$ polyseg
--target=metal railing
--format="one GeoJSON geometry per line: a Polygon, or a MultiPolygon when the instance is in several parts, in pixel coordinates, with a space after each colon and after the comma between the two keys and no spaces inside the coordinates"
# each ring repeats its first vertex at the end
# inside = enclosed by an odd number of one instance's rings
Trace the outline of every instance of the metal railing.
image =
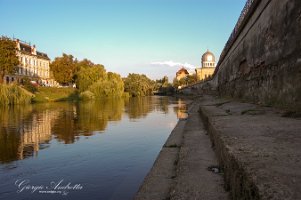
{"type": "Polygon", "coordinates": [[[254,12],[255,8],[261,0],[247,0],[247,1],[243,9],[235,26],[228,40],[225,45],[223,50],[221,54],[215,71],[214,73],[215,75],[219,68],[219,66],[224,59],[226,55],[235,41],[246,23],[246,22],[249,18],[250,15],[254,12]]]}

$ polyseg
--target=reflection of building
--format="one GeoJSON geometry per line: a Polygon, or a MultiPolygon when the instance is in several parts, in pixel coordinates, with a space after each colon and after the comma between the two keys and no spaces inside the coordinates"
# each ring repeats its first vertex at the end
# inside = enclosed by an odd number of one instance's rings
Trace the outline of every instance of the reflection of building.
{"type": "Polygon", "coordinates": [[[177,116],[177,118],[180,119],[186,119],[188,116],[187,112],[187,108],[185,102],[180,99],[178,101],[177,112],[176,110],[177,116]]]}
{"type": "Polygon", "coordinates": [[[176,74],[176,79],[179,80],[183,78],[186,78],[189,74],[189,73],[183,66],[176,74]]]}
{"type": "Polygon", "coordinates": [[[53,121],[58,117],[59,113],[54,111],[50,113],[47,109],[45,112],[38,114],[33,115],[32,119],[30,124],[24,125],[20,131],[21,138],[20,143],[18,149],[18,159],[23,159],[30,156],[36,155],[40,148],[40,144],[45,143],[46,143],[51,140],[51,129],[53,121]]]}
{"type": "Polygon", "coordinates": [[[5,79],[6,83],[17,82],[22,82],[22,79],[26,77],[32,80],[36,81],[41,84],[46,85],[52,86],[55,82],[53,79],[50,79],[50,67],[49,69],[50,60],[47,54],[37,51],[36,47],[35,45],[31,46],[31,45],[25,42],[21,42],[19,39],[15,40],[17,51],[16,55],[19,59],[21,65],[17,66],[17,70],[15,74],[13,75],[9,75],[5,76],[5,79]]]}
{"type": "Polygon", "coordinates": [[[214,72],[215,68],[215,55],[208,50],[202,56],[202,67],[195,70],[196,71],[197,79],[199,80],[203,80],[207,78],[211,77],[214,72]]]}

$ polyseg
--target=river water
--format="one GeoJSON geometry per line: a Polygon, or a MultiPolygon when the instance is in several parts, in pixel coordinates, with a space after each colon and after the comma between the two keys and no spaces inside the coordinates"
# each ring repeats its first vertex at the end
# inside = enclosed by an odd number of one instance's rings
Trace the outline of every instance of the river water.
{"type": "Polygon", "coordinates": [[[108,99],[96,102],[36,104],[23,106],[17,106],[6,108],[0,108],[0,199],[17,200],[25,199],[32,200],[41,199],[45,200],[52,199],[68,199],[107,200],[112,199],[123,200],[132,199],[155,160],[163,145],[179,118],[185,117],[185,105],[183,101],[167,97],[150,97],[123,99],[108,99]]]}

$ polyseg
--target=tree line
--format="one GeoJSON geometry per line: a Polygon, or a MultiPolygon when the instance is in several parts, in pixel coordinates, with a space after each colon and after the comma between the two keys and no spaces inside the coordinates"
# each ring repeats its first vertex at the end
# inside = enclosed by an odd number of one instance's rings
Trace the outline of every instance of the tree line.
{"type": "Polygon", "coordinates": [[[52,63],[50,64],[50,68],[53,74],[54,79],[61,84],[64,85],[76,84],[76,86],[82,98],[87,99],[103,97],[120,97],[126,94],[128,96],[145,96],[152,95],[155,88],[155,81],[153,81],[144,74],[140,74],[130,73],[127,77],[123,78],[118,74],[113,72],[107,72],[104,66],[100,64],[95,64],[91,61],[87,59],[83,59],[82,61],[79,61],[71,55],[64,54],[60,57],[56,57],[52,63]]]}
{"type": "MultiPolygon", "coordinates": [[[[56,57],[50,64],[50,69],[52,78],[62,85],[65,86],[70,86],[75,84],[81,98],[86,99],[105,97],[119,97],[124,95],[131,96],[145,96],[152,95],[154,91],[167,94],[173,93],[174,89],[180,85],[193,83],[195,79],[194,77],[189,77],[180,81],[174,80],[172,85],[169,83],[167,75],[160,79],[155,81],[142,74],[131,73],[126,77],[122,78],[119,74],[111,72],[107,72],[104,66],[100,64],[96,64],[87,59],[79,60],[73,56],[63,53],[62,56],[56,57]]],[[[0,83],[3,83],[5,75],[15,73],[19,64],[19,60],[16,54],[17,49],[15,42],[8,38],[2,36],[0,39],[0,83]]],[[[30,92],[34,92],[37,90],[30,86],[30,81],[24,81],[26,87],[30,92]]]]}

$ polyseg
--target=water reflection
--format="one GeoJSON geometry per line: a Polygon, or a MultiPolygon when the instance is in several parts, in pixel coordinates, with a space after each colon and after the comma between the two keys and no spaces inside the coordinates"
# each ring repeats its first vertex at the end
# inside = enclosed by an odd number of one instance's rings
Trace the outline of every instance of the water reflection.
{"type": "Polygon", "coordinates": [[[152,112],[153,110],[160,111],[164,113],[168,113],[168,106],[170,103],[170,99],[166,98],[161,98],[143,97],[134,97],[136,98],[131,98],[127,101],[125,101],[125,111],[128,115],[130,119],[136,119],[144,117],[146,117],[148,113],[152,112]]]}
{"type": "Polygon", "coordinates": [[[64,110],[60,112],[59,116],[54,122],[52,129],[52,133],[58,141],[63,142],[67,144],[74,143],[78,136],[90,136],[97,132],[101,132],[105,130],[109,121],[120,121],[122,117],[122,114],[124,106],[124,99],[105,99],[100,101],[90,102],[85,102],[78,104],[69,104],[64,110]]]}
{"type": "MultiPolygon", "coordinates": [[[[22,106],[6,107],[0,108],[0,162],[5,163],[30,157],[37,156],[38,150],[49,147],[49,142],[54,138],[61,143],[70,144],[75,142],[82,136],[90,136],[96,133],[100,133],[104,131],[110,121],[120,121],[125,113],[131,121],[132,120],[146,117],[151,112],[155,110],[164,113],[168,113],[168,105],[173,101],[169,98],[162,98],[144,97],[142,98],[118,99],[108,99],[92,102],[82,102],[77,104],[63,103],[41,104],[22,106]]],[[[186,108],[183,101],[178,101],[179,105],[174,107],[174,111],[178,116],[178,118],[185,118],[186,108]]]]}
{"type": "Polygon", "coordinates": [[[0,118],[1,122],[0,137],[0,161],[3,162],[10,162],[8,161],[23,159],[32,156],[36,155],[40,148],[44,148],[46,146],[38,145],[48,143],[51,139],[51,126],[53,121],[58,115],[58,113],[53,111],[47,110],[38,111],[30,105],[23,107],[19,106],[11,107],[1,108],[1,113],[0,118]]]}
{"type": "Polygon", "coordinates": [[[187,110],[187,106],[183,100],[179,99],[178,102],[178,106],[174,107],[174,111],[177,115],[177,118],[180,119],[186,119],[188,117],[187,110]]]}

